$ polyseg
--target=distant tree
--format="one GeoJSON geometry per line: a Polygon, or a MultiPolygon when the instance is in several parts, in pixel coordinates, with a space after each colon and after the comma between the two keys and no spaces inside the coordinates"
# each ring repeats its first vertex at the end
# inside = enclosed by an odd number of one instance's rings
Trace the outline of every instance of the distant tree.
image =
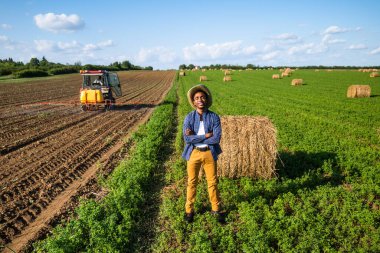
{"type": "Polygon", "coordinates": [[[121,63],[116,61],[116,62],[113,63],[109,66],[115,67],[121,69],[122,68],[122,64],[121,63]]]}
{"type": "Polygon", "coordinates": [[[40,64],[39,65],[43,67],[47,67],[49,64],[48,60],[43,56],[41,62],[40,60],[40,64]]]}
{"type": "Polygon", "coordinates": [[[187,69],[187,66],[185,64],[181,64],[179,67],[179,69],[187,69]]]}
{"type": "Polygon", "coordinates": [[[133,66],[128,60],[126,60],[122,62],[121,67],[126,70],[128,70],[132,69],[132,65],[133,66]]]}
{"type": "Polygon", "coordinates": [[[82,65],[80,61],[76,61],[74,64],[74,66],[76,66],[80,67],[82,65]]]}
{"type": "Polygon", "coordinates": [[[35,68],[39,66],[40,64],[40,60],[39,62],[38,58],[31,58],[29,62],[29,66],[33,68],[35,68]]]}
{"type": "Polygon", "coordinates": [[[188,69],[194,69],[195,67],[195,65],[191,64],[189,64],[188,67],[188,69]]]}
{"type": "Polygon", "coordinates": [[[147,66],[149,67],[145,67],[145,70],[153,70],[153,67],[151,66],[147,66]]]}

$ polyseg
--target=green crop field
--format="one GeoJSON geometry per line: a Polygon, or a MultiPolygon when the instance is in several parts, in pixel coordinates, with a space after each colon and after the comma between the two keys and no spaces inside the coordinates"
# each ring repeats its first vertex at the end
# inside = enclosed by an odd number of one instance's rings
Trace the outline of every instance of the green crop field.
{"type": "MultiPolygon", "coordinates": [[[[206,183],[202,182],[197,198],[195,222],[191,225],[183,224],[182,217],[183,213],[186,181],[185,163],[179,160],[171,172],[171,180],[176,190],[167,193],[164,199],[161,214],[165,228],[154,247],[158,252],[173,251],[204,252],[303,252],[340,251],[344,252],[361,251],[380,251],[380,209],[380,79],[370,78],[368,73],[353,71],[326,71],[296,70],[292,76],[277,80],[271,78],[276,70],[232,72],[232,82],[223,82],[223,71],[189,72],[179,78],[179,131],[185,115],[191,110],[186,98],[186,92],[192,86],[199,83],[199,75],[207,75],[208,81],[201,82],[209,87],[213,94],[213,105],[210,109],[221,115],[237,115],[268,116],[276,126],[278,133],[278,150],[282,163],[278,161],[278,178],[270,180],[254,180],[247,178],[234,180],[221,178],[219,185],[225,208],[228,213],[226,225],[220,225],[207,213],[210,208],[208,203],[206,183]],[[347,89],[350,84],[371,84],[372,97],[351,99],[346,97],[347,89]],[[305,85],[296,87],[290,85],[293,78],[303,78],[305,85]]],[[[177,137],[177,151],[181,152],[181,133],[177,137]]]]}

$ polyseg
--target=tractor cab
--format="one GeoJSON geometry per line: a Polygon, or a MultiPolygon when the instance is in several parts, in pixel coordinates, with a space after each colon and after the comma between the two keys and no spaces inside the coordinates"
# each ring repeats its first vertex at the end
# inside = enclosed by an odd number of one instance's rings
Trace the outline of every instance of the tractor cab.
{"type": "Polygon", "coordinates": [[[103,106],[106,109],[111,109],[111,108],[115,102],[115,96],[120,97],[122,93],[119,80],[117,73],[111,72],[104,70],[81,70],[80,73],[83,78],[80,98],[82,110],[96,110],[103,106]]]}

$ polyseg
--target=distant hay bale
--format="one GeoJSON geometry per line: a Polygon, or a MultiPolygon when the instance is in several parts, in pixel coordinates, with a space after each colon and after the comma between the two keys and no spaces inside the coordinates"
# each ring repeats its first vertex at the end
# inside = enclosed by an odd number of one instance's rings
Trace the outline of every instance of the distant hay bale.
{"type": "Polygon", "coordinates": [[[186,76],[186,73],[183,71],[182,71],[178,74],[181,76],[186,76]]]}
{"type": "Polygon", "coordinates": [[[370,77],[380,77],[380,74],[377,72],[372,72],[370,75],[370,77]]]}
{"type": "Polygon", "coordinates": [[[282,72],[281,75],[281,77],[288,77],[290,75],[288,73],[282,72]]]}
{"type": "Polygon", "coordinates": [[[202,75],[201,77],[200,75],[200,82],[205,81],[207,81],[207,76],[202,75]]]}
{"type": "Polygon", "coordinates": [[[272,77],[272,79],[280,79],[280,75],[278,74],[273,74],[272,77]]]}
{"type": "Polygon", "coordinates": [[[202,72],[205,72],[206,70],[207,69],[202,69],[202,72]]]}
{"type": "Polygon", "coordinates": [[[223,74],[227,75],[231,75],[231,71],[227,70],[223,72],[225,73],[223,74]]]}
{"type": "Polygon", "coordinates": [[[347,97],[349,98],[353,98],[370,97],[371,95],[371,87],[368,85],[352,85],[348,87],[347,93],[347,97]]]}
{"type": "Polygon", "coordinates": [[[296,86],[303,85],[303,79],[293,79],[291,83],[291,85],[296,86]]]}
{"type": "Polygon", "coordinates": [[[223,152],[218,159],[218,176],[236,178],[245,176],[253,178],[261,178],[268,179],[276,176],[277,144],[276,136],[278,132],[268,117],[259,116],[255,117],[249,116],[221,116],[222,135],[220,144],[223,152]]]}
{"type": "Polygon", "coordinates": [[[224,76],[223,81],[226,82],[232,81],[232,77],[230,76],[224,76]]]}

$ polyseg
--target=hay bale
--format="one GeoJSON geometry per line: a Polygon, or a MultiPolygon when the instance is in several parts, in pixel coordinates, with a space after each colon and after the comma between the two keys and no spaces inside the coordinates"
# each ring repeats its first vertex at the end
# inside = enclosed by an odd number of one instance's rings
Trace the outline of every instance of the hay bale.
{"type": "Polygon", "coordinates": [[[293,79],[291,83],[292,86],[296,86],[303,85],[303,79],[293,79]]]}
{"type": "Polygon", "coordinates": [[[370,75],[370,77],[380,77],[380,74],[377,72],[372,72],[370,75]]]}
{"type": "Polygon", "coordinates": [[[280,79],[280,75],[278,74],[273,74],[272,77],[272,79],[280,79]]]}
{"type": "Polygon", "coordinates": [[[200,76],[200,82],[205,81],[207,81],[207,76],[202,76],[204,75],[200,76]]]}
{"type": "Polygon", "coordinates": [[[223,72],[225,73],[223,74],[227,75],[231,75],[231,71],[227,70],[223,72]]]}
{"type": "Polygon", "coordinates": [[[186,76],[186,73],[183,71],[182,71],[178,74],[181,76],[186,76]]]}
{"type": "Polygon", "coordinates": [[[232,81],[232,77],[230,76],[224,76],[223,81],[225,82],[232,81]]]}
{"type": "Polygon", "coordinates": [[[276,129],[272,123],[267,117],[259,116],[255,117],[249,116],[221,116],[222,136],[220,144],[223,151],[218,160],[218,176],[233,178],[241,177],[245,176],[253,178],[261,178],[268,179],[276,176],[275,168],[277,157],[277,152],[276,129]]]}
{"type": "Polygon", "coordinates": [[[282,72],[281,75],[281,77],[288,77],[290,75],[288,73],[282,72]]]}
{"type": "Polygon", "coordinates": [[[371,93],[371,87],[368,85],[352,85],[348,87],[347,93],[347,97],[350,98],[351,98],[370,97],[371,93]]]}

